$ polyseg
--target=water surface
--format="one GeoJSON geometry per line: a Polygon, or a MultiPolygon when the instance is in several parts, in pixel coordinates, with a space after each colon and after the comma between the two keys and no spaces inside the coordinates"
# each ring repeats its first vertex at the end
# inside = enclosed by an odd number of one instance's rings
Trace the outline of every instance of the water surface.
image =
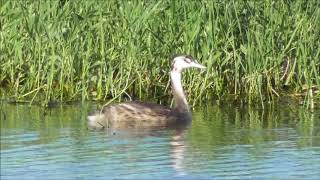
{"type": "Polygon", "coordinates": [[[191,127],[177,130],[173,129],[117,131],[94,131],[86,129],[86,116],[92,107],[90,104],[80,105],[64,106],[48,109],[41,108],[37,106],[16,105],[1,103],[1,179],[249,179],[320,179],[320,114],[319,109],[312,113],[299,106],[280,104],[262,109],[250,107],[239,107],[231,105],[207,106],[196,108],[193,114],[193,121],[191,127]]]}

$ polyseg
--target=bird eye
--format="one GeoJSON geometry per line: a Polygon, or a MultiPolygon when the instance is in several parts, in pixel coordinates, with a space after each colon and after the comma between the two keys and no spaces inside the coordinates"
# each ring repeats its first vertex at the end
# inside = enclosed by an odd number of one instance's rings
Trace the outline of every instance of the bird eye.
{"type": "Polygon", "coordinates": [[[184,58],[184,61],[189,64],[190,62],[191,64],[192,60],[188,58],[184,58]]]}

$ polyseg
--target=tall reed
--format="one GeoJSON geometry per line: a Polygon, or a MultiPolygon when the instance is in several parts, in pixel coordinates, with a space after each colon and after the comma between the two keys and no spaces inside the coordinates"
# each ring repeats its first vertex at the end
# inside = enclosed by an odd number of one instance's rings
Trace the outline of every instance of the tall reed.
{"type": "Polygon", "coordinates": [[[194,104],[209,99],[222,99],[231,95],[235,98],[242,98],[246,101],[258,100],[262,102],[286,95],[299,94],[304,90],[314,90],[312,98],[319,98],[319,93],[315,93],[320,86],[320,4],[318,0],[267,1],[221,1],[215,0],[193,1],[119,1],[115,0],[103,1],[85,1],[75,0],[45,1],[35,0],[19,1],[1,0],[0,13],[0,63],[1,69],[0,75],[1,96],[5,94],[15,100],[41,101],[45,104],[51,101],[88,100],[88,99],[101,100],[112,98],[119,100],[123,98],[167,100],[170,93],[168,74],[170,66],[169,58],[175,53],[187,52],[193,55],[209,68],[205,73],[191,72],[184,73],[184,84],[190,100],[194,104]]]}

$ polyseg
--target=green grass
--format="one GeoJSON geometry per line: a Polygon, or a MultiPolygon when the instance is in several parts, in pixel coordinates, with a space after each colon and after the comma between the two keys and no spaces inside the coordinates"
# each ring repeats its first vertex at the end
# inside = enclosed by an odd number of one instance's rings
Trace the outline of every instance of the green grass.
{"type": "Polygon", "coordinates": [[[85,1],[71,0],[49,1],[36,0],[22,1],[0,0],[0,45],[0,76],[1,96],[5,96],[17,101],[34,101],[46,104],[51,101],[96,100],[114,99],[120,101],[129,96],[135,99],[153,99],[159,101],[166,101],[170,98],[169,78],[170,58],[173,54],[182,52],[191,54],[208,67],[207,72],[187,71],[184,76],[185,89],[192,104],[215,99],[223,99],[231,96],[235,99],[243,99],[247,102],[260,101],[272,101],[278,97],[299,94],[306,90],[305,102],[313,102],[313,98],[319,98],[319,93],[314,93],[320,86],[320,4],[318,0],[240,1],[236,0],[230,1],[213,0],[201,1],[118,1],[114,0],[104,1],[85,1]]]}

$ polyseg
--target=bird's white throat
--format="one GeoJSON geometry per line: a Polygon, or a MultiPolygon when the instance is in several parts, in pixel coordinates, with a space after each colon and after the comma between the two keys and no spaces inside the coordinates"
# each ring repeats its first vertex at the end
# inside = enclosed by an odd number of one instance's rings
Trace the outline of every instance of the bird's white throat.
{"type": "Polygon", "coordinates": [[[174,71],[174,70],[170,72],[171,82],[172,89],[175,102],[175,110],[182,113],[185,112],[189,112],[189,107],[184,93],[181,81],[181,73],[178,71],[174,71]]]}

